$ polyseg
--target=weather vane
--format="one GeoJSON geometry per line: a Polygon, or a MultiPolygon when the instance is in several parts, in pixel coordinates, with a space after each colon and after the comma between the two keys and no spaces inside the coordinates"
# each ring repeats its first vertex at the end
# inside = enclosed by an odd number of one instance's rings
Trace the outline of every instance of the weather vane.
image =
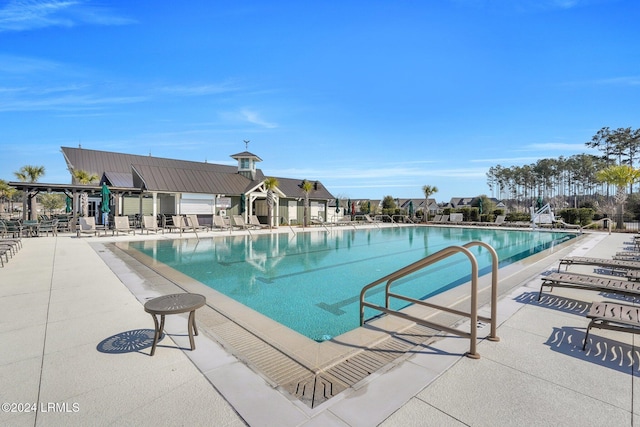
{"type": "Polygon", "coordinates": [[[248,150],[248,145],[250,141],[251,140],[243,140],[245,144],[245,149],[248,150]]]}

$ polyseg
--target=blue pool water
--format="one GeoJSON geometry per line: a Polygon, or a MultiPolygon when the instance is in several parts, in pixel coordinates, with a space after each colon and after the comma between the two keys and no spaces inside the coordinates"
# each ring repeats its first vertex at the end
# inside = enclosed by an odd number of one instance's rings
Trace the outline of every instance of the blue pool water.
{"type": "MultiPolygon", "coordinates": [[[[561,233],[481,229],[429,227],[398,227],[360,230],[348,229],[335,229],[328,233],[268,234],[249,236],[220,236],[209,239],[167,240],[131,242],[130,246],[300,333],[317,341],[341,334],[359,326],[359,292],[365,285],[411,263],[448,246],[459,245],[478,240],[491,245],[498,253],[501,267],[522,259],[574,237],[573,233],[561,233]]],[[[460,254],[427,268],[400,281],[393,287],[397,292],[416,298],[425,298],[470,280],[470,264],[467,257],[460,254]]],[[[475,247],[470,249],[477,258],[481,275],[491,272],[491,257],[485,248],[475,247]]],[[[371,290],[366,300],[383,305],[381,293],[371,290]]],[[[400,308],[407,303],[398,302],[394,308],[400,308]]],[[[368,310],[366,317],[379,314],[368,310]]]]}

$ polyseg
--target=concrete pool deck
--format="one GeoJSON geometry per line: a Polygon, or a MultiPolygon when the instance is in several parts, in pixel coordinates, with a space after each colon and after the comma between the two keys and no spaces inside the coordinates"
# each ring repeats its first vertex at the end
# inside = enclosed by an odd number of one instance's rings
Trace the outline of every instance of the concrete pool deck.
{"type": "MultiPolygon", "coordinates": [[[[610,257],[630,245],[631,234],[587,233],[583,238],[530,265],[531,270],[502,279],[513,282],[498,304],[500,342],[479,341],[480,360],[463,357],[469,341],[452,337],[418,348],[313,410],[282,392],[206,334],[196,337],[196,351],[176,349],[189,347],[184,316],[167,316],[167,335],[160,343],[153,358],[149,356],[149,346],[142,346],[154,324],[141,305],[150,295],[141,272],[118,270],[104,261],[101,243],[152,238],[172,238],[178,235],[95,237],[76,238],[70,235],[22,239],[23,247],[0,271],[0,394],[3,405],[0,418],[1,425],[178,425],[277,426],[381,426],[618,425],[640,426],[635,405],[638,361],[634,335],[594,329],[586,352],[581,350],[587,320],[584,315],[591,301],[607,299],[593,292],[557,288],[537,302],[541,274],[556,268],[558,257],[569,255],[610,257]]],[[[593,268],[582,266],[572,270],[593,273],[593,268]]]]}

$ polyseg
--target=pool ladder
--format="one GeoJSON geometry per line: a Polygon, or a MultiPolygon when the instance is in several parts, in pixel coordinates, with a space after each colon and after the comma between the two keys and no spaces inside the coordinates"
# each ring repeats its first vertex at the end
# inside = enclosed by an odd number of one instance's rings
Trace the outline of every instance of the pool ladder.
{"type": "Polygon", "coordinates": [[[498,256],[494,248],[484,242],[473,241],[461,246],[454,246],[448,247],[400,269],[365,286],[360,292],[360,326],[365,325],[364,312],[365,307],[381,311],[389,315],[400,317],[418,324],[470,339],[470,349],[466,355],[471,358],[479,359],[480,355],[476,352],[478,320],[490,322],[491,328],[488,339],[496,342],[500,340],[496,335],[497,323],[497,292],[498,270],[498,256]],[[430,303],[391,292],[391,287],[394,282],[404,277],[459,253],[466,255],[471,263],[471,308],[470,313],[430,303]],[[470,322],[470,331],[466,332],[447,326],[409,315],[403,312],[389,309],[390,298],[394,298],[469,318],[470,322]],[[491,310],[490,318],[478,316],[478,264],[475,256],[467,249],[473,246],[482,246],[489,250],[492,257],[491,310]],[[366,291],[385,283],[385,307],[365,301],[366,291]]]}

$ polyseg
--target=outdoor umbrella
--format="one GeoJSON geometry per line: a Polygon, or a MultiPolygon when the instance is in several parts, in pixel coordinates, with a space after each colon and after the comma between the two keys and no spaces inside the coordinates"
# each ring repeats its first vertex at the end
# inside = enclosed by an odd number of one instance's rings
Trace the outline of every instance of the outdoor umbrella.
{"type": "MultiPolygon", "coordinates": [[[[246,209],[246,196],[245,194],[241,194],[240,203],[240,213],[244,213],[246,209]]],[[[269,203],[269,199],[267,197],[267,203],[269,203]]]]}
{"type": "Polygon", "coordinates": [[[482,215],[483,213],[483,203],[482,199],[479,199],[479,214],[482,215]]]}
{"type": "Polygon", "coordinates": [[[345,209],[345,213],[348,214],[348,210],[350,209],[351,203],[351,199],[348,199],[347,205],[345,209]]]}
{"type": "Polygon", "coordinates": [[[67,196],[66,198],[65,211],[66,213],[70,213],[72,209],[72,201],[71,197],[67,196]]]}
{"type": "Polygon", "coordinates": [[[339,213],[340,211],[340,206],[339,206],[340,204],[339,199],[336,199],[336,213],[339,213]]]}
{"type": "Polygon", "coordinates": [[[409,216],[412,218],[414,215],[414,206],[412,201],[409,202],[409,207],[408,212],[409,210],[409,216]]]}
{"type": "Polygon", "coordinates": [[[351,205],[351,215],[354,216],[355,216],[356,212],[355,207],[355,202],[352,202],[351,205]]]}
{"type": "Polygon", "coordinates": [[[110,199],[110,191],[106,184],[107,183],[102,183],[101,194],[102,199],[101,204],[102,219],[103,225],[108,225],[108,217],[110,210],[110,205],[109,207],[110,199]]]}

